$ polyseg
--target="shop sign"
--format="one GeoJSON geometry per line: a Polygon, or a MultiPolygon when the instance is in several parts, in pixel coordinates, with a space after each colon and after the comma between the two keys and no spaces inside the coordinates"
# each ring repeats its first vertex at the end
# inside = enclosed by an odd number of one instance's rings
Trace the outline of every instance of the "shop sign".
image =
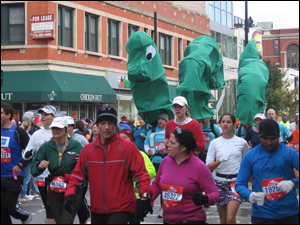
{"type": "Polygon", "coordinates": [[[6,101],[8,101],[12,100],[11,97],[13,94],[14,93],[1,93],[1,100],[6,101]]]}
{"type": "Polygon", "coordinates": [[[238,68],[232,66],[226,65],[224,65],[224,67],[225,71],[236,72],[238,72],[238,68]]]}
{"type": "Polygon", "coordinates": [[[98,102],[102,101],[102,95],[85,94],[84,94],[81,94],[80,97],[81,100],[84,101],[100,101],[98,102]]]}
{"type": "Polygon", "coordinates": [[[50,38],[54,38],[54,14],[46,14],[42,15],[38,15],[32,16],[31,23],[31,31],[32,39],[39,39],[50,38]]]}
{"type": "Polygon", "coordinates": [[[130,82],[126,76],[122,77],[120,77],[118,82],[118,86],[121,88],[130,88],[130,82]]]}

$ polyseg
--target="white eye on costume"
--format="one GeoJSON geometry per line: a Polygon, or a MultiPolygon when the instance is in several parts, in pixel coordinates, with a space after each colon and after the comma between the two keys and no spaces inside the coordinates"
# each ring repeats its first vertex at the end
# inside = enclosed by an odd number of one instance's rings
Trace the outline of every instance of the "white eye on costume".
{"type": "Polygon", "coordinates": [[[156,52],[155,48],[151,45],[147,47],[146,52],[146,58],[150,61],[153,59],[156,54],[156,52]]]}

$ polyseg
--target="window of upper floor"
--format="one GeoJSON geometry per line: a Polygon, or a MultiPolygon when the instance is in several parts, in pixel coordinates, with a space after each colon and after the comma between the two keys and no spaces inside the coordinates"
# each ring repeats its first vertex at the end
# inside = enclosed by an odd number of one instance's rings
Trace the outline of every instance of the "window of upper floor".
{"type": "Polygon", "coordinates": [[[287,67],[290,68],[299,69],[299,46],[295,44],[292,44],[288,46],[287,51],[287,67]]]}
{"type": "Polygon", "coordinates": [[[162,64],[171,66],[172,64],[171,56],[172,48],[172,37],[168,35],[160,33],[159,36],[159,50],[162,62],[162,64]]]}
{"type": "Polygon", "coordinates": [[[212,35],[211,37],[215,39],[218,43],[220,47],[220,52],[222,55],[222,56],[237,60],[237,38],[235,37],[228,36],[224,34],[218,33],[220,32],[211,31],[212,35]]]}
{"type": "Polygon", "coordinates": [[[209,14],[210,20],[221,24],[225,26],[232,27],[233,27],[233,12],[232,1],[209,1],[209,14]]]}
{"type": "Polygon", "coordinates": [[[280,40],[276,39],[274,41],[274,56],[279,56],[279,41],[280,40]]]}
{"type": "Polygon", "coordinates": [[[85,16],[85,50],[89,51],[98,52],[98,18],[100,17],[92,14],[86,13],[85,16]]]}
{"type": "Polygon", "coordinates": [[[108,54],[112,55],[119,56],[119,29],[120,23],[121,22],[117,21],[111,19],[108,19],[108,54]]]}
{"type": "Polygon", "coordinates": [[[1,46],[4,45],[24,45],[25,43],[25,8],[24,3],[20,4],[1,4],[1,46]]]}
{"type": "Polygon", "coordinates": [[[58,8],[58,32],[57,30],[58,38],[58,45],[60,46],[69,47],[73,48],[73,9],[71,9],[71,8],[59,5],[58,8]]]}
{"type": "Polygon", "coordinates": [[[135,25],[128,24],[128,38],[129,38],[131,34],[139,30],[139,27],[137,26],[133,26],[135,25]]]}

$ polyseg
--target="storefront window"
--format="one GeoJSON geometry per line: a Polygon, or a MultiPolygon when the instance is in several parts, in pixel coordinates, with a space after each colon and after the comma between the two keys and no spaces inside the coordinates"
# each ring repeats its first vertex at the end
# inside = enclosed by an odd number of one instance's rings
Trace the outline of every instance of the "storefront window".
{"type": "Polygon", "coordinates": [[[94,111],[95,105],[89,104],[88,107],[88,118],[95,118],[94,113],[94,111]]]}
{"type": "Polygon", "coordinates": [[[84,104],[80,104],[80,118],[77,119],[79,120],[80,119],[81,121],[82,118],[86,118],[86,105],[84,104]]]}
{"type": "Polygon", "coordinates": [[[66,102],[61,102],[60,105],[60,113],[63,113],[64,115],[68,115],[68,103],[66,102]]]}
{"type": "Polygon", "coordinates": [[[14,116],[12,116],[16,118],[20,121],[21,121],[23,114],[23,107],[22,105],[24,104],[20,103],[10,103],[10,104],[14,109],[14,116]]]}
{"type": "Polygon", "coordinates": [[[78,103],[72,103],[71,109],[72,111],[71,115],[74,120],[79,120],[80,119],[78,115],[78,103]]]}

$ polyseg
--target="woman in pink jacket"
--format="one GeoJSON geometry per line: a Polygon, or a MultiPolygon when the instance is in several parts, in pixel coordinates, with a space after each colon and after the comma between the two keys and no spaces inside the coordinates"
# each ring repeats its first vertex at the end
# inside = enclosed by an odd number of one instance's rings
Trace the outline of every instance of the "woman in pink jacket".
{"type": "Polygon", "coordinates": [[[210,171],[206,165],[198,158],[191,153],[197,146],[196,139],[190,130],[177,127],[171,135],[167,146],[168,150],[168,156],[163,159],[155,179],[151,186],[153,193],[151,200],[152,204],[159,194],[162,193],[163,211],[163,219],[164,223],[169,224],[198,222],[199,223],[205,223],[206,219],[206,213],[203,205],[214,205],[219,199],[220,194],[217,189],[210,171]]]}

